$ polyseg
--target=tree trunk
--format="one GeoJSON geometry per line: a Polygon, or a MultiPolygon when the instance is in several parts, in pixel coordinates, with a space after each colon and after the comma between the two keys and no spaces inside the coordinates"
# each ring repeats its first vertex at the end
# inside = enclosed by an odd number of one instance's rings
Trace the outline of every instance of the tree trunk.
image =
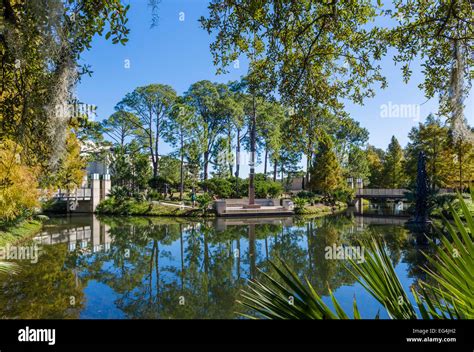
{"type": "Polygon", "coordinates": [[[153,171],[153,176],[155,179],[158,175],[158,170],[157,159],[153,146],[152,118],[153,114],[151,108],[149,111],[149,123],[148,125],[149,129],[148,133],[149,143],[149,148],[152,161],[153,171]]]}
{"type": "Polygon", "coordinates": [[[183,134],[181,132],[181,143],[180,150],[181,148],[180,157],[180,199],[182,202],[183,197],[184,185],[184,147],[183,134]]]}
{"type": "Polygon", "coordinates": [[[276,159],[274,161],[273,179],[273,181],[276,182],[277,178],[277,171],[278,163],[276,159]]]}
{"type": "Polygon", "coordinates": [[[308,189],[309,182],[310,178],[311,160],[312,155],[310,154],[312,153],[308,153],[307,157],[306,174],[303,178],[303,183],[304,187],[303,188],[304,190],[308,189]]]}
{"type": "Polygon", "coordinates": [[[209,156],[209,151],[205,151],[204,154],[204,163],[203,178],[205,182],[208,178],[208,174],[209,156]]]}
{"type": "Polygon", "coordinates": [[[228,135],[228,153],[227,157],[229,160],[228,161],[229,171],[229,175],[232,176],[233,174],[233,162],[234,161],[230,160],[230,157],[232,153],[232,143],[231,134],[229,130],[228,135]]]}
{"type": "Polygon", "coordinates": [[[253,95],[252,100],[252,107],[253,109],[251,122],[250,141],[250,163],[249,184],[249,205],[255,205],[255,163],[256,141],[256,110],[255,95],[253,95]]]}
{"type": "Polygon", "coordinates": [[[235,173],[236,181],[236,195],[238,198],[240,194],[239,190],[239,186],[240,166],[240,128],[238,128],[237,131],[236,151],[236,169],[235,173]]]}
{"type": "Polygon", "coordinates": [[[157,117],[156,129],[155,148],[156,162],[157,172],[156,170],[158,176],[159,174],[159,133],[160,123],[160,119],[161,118],[157,117]]]}
{"type": "Polygon", "coordinates": [[[264,165],[264,174],[266,180],[267,178],[267,171],[268,155],[268,149],[269,148],[265,147],[264,165]]]}

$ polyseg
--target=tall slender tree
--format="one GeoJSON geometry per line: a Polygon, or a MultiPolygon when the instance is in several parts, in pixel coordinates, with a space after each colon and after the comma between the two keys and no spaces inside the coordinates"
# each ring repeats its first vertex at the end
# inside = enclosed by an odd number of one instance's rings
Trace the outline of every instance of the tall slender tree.
{"type": "Polygon", "coordinates": [[[179,188],[181,201],[183,197],[185,176],[185,169],[184,165],[186,153],[186,150],[196,137],[197,126],[194,109],[190,106],[184,103],[184,99],[180,96],[175,104],[170,115],[170,120],[166,127],[165,140],[171,143],[174,147],[178,147],[178,151],[180,160],[180,184],[179,188]]]}
{"type": "Polygon", "coordinates": [[[122,148],[124,147],[126,143],[128,138],[132,137],[136,132],[137,127],[140,123],[136,115],[122,110],[118,110],[106,119],[101,122],[103,131],[108,137],[112,139],[114,143],[122,148]]]}
{"type": "Polygon", "coordinates": [[[225,131],[228,116],[228,112],[226,104],[229,100],[225,100],[228,89],[226,85],[214,83],[206,80],[193,83],[184,95],[187,103],[194,108],[198,123],[199,133],[201,137],[203,156],[203,179],[206,180],[209,178],[209,166],[211,161],[211,157],[217,146],[218,137],[222,135],[225,131]]]}
{"type": "Polygon", "coordinates": [[[120,110],[125,110],[131,112],[138,117],[138,121],[131,120],[135,126],[136,135],[139,139],[144,147],[149,151],[149,155],[153,168],[153,177],[159,176],[159,150],[160,138],[165,134],[165,124],[168,122],[171,111],[176,98],[176,92],[171,86],[160,84],[152,84],[136,88],[133,92],[127,94],[117,107],[120,110]]]}
{"type": "Polygon", "coordinates": [[[395,136],[392,136],[390,144],[389,144],[385,155],[384,166],[384,170],[385,186],[389,188],[398,188],[406,186],[406,180],[404,170],[404,159],[403,150],[395,136]]]}

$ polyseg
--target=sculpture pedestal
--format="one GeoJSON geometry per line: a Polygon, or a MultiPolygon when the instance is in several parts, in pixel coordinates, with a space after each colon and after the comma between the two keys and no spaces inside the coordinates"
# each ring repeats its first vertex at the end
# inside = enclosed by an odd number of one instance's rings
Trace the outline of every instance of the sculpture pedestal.
{"type": "Polygon", "coordinates": [[[256,209],[261,208],[261,205],[257,204],[246,204],[248,205],[243,205],[243,208],[246,209],[256,209]]]}

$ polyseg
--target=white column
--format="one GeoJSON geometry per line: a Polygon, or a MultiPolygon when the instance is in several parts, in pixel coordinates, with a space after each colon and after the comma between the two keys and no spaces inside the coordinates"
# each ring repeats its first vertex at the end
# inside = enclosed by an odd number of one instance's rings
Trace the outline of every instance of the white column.
{"type": "Polygon", "coordinates": [[[93,173],[95,174],[91,174],[91,212],[95,212],[97,206],[100,202],[101,196],[101,190],[100,183],[99,174],[93,173]]]}
{"type": "Polygon", "coordinates": [[[108,198],[108,194],[110,193],[111,187],[111,181],[110,174],[104,174],[101,181],[101,195],[100,199],[102,200],[108,198]]]}

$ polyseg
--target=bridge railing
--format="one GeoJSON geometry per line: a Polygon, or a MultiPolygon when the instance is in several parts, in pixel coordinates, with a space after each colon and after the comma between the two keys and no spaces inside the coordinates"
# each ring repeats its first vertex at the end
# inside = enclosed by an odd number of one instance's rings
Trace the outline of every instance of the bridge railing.
{"type": "MultiPolygon", "coordinates": [[[[411,191],[407,189],[397,189],[383,188],[377,189],[373,188],[356,188],[356,196],[363,197],[404,197],[406,193],[411,191]]],[[[438,194],[446,194],[453,193],[456,191],[452,189],[443,188],[438,190],[438,194]]]]}
{"type": "Polygon", "coordinates": [[[91,197],[91,193],[92,193],[90,188],[79,188],[71,192],[59,190],[58,192],[57,192],[53,194],[53,198],[64,200],[71,199],[80,199],[78,200],[85,199],[90,199],[91,197]]]}
{"type": "Polygon", "coordinates": [[[362,188],[358,188],[360,189],[356,189],[356,196],[378,197],[402,197],[404,196],[406,192],[410,191],[406,189],[394,189],[384,188],[378,189],[362,188]]]}

